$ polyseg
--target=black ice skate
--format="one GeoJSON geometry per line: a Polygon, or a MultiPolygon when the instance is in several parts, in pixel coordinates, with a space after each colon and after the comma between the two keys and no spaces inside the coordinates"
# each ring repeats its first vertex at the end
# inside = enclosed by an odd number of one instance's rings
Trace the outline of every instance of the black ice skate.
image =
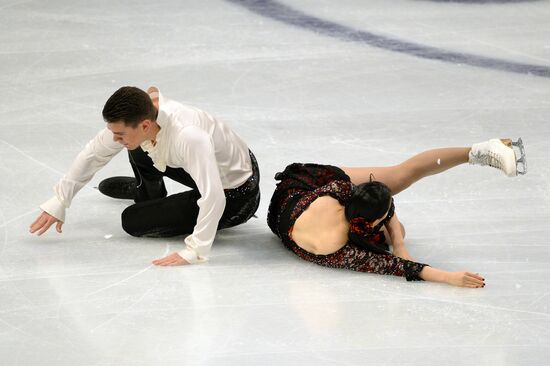
{"type": "Polygon", "coordinates": [[[134,199],[136,192],[136,179],[133,177],[126,177],[118,176],[109,178],[108,178],[100,182],[98,187],[99,191],[105,195],[113,198],[124,199],[134,199]]]}

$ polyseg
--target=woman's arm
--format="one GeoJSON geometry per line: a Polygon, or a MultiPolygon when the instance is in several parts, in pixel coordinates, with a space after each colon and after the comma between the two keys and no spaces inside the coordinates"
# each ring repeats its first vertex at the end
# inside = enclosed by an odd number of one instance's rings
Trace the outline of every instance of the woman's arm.
{"type": "Polygon", "coordinates": [[[401,258],[408,260],[413,260],[405,247],[404,239],[405,235],[404,227],[399,220],[395,212],[390,220],[385,226],[390,238],[392,249],[393,254],[401,258]]]}
{"type": "MultiPolygon", "coordinates": [[[[419,277],[427,281],[445,283],[457,286],[476,288],[485,287],[484,279],[478,274],[467,272],[450,272],[437,269],[432,267],[426,266],[419,272],[419,277]]],[[[391,239],[394,255],[407,260],[412,261],[412,259],[405,247],[404,238],[405,235],[403,226],[398,219],[396,212],[385,226],[391,239]]]]}
{"type": "Polygon", "coordinates": [[[445,283],[452,285],[463,287],[476,288],[481,288],[485,286],[484,278],[482,278],[479,274],[475,274],[470,272],[449,272],[437,269],[429,266],[425,266],[419,273],[419,277],[426,281],[445,283]]]}

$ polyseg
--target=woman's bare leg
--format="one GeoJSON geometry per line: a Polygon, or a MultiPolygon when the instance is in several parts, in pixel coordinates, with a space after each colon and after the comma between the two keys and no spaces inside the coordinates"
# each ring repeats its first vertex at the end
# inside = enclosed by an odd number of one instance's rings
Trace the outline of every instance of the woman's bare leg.
{"type": "Polygon", "coordinates": [[[454,167],[468,162],[469,157],[468,155],[471,148],[458,147],[454,148],[443,148],[428,150],[414,156],[398,165],[387,167],[365,167],[357,168],[341,167],[344,171],[351,179],[352,183],[356,185],[370,181],[372,173],[374,180],[379,181],[387,185],[391,190],[393,195],[399,193],[417,181],[425,177],[432,175],[437,174],[454,167]]]}

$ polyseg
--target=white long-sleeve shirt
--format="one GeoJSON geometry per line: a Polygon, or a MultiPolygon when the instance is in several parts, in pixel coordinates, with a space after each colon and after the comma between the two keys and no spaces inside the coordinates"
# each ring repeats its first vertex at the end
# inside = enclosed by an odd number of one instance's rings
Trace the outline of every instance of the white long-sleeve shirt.
{"type": "MultiPolygon", "coordinates": [[[[198,219],[192,234],[185,238],[186,247],[178,254],[191,263],[206,261],[216,234],[218,224],[225,207],[225,197],[224,190],[239,187],[252,175],[252,167],[248,148],[244,141],[223,123],[202,110],[167,99],[159,93],[159,110],[157,122],[161,128],[156,137],[155,146],[149,140],[141,144],[142,149],[148,153],[157,169],[164,172],[167,166],[174,168],[183,168],[194,180],[202,197],[197,202],[199,209],[198,219]]],[[[55,196],[41,205],[41,209],[60,220],[65,222],[65,211],[78,191],[91,180],[95,173],[110,161],[112,157],[123,149],[122,145],[114,141],[112,132],[106,127],[96,135],[77,156],[65,176],[54,186],[55,196]]]]}

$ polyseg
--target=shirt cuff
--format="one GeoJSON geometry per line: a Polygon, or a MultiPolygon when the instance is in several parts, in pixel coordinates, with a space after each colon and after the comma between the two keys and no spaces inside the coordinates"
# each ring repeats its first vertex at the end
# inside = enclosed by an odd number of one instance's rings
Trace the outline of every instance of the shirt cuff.
{"type": "Polygon", "coordinates": [[[54,217],[59,220],[63,222],[65,222],[65,208],[63,205],[56,196],[53,196],[53,197],[41,205],[40,204],[40,209],[54,217]]]}
{"type": "Polygon", "coordinates": [[[184,241],[187,247],[178,253],[180,256],[192,264],[205,262],[209,260],[207,256],[210,252],[210,245],[212,244],[206,243],[201,243],[202,245],[198,244],[201,242],[196,239],[196,237],[192,234],[186,237],[184,241]]]}
{"type": "Polygon", "coordinates": [[[204,257],[201,257],[197,256],[196,252],[190,249],[186,248],[178,252],[179,255],[184,259],[191,264],[195,264],[202,263],[208,261],[208,258],[204,257]]]}

